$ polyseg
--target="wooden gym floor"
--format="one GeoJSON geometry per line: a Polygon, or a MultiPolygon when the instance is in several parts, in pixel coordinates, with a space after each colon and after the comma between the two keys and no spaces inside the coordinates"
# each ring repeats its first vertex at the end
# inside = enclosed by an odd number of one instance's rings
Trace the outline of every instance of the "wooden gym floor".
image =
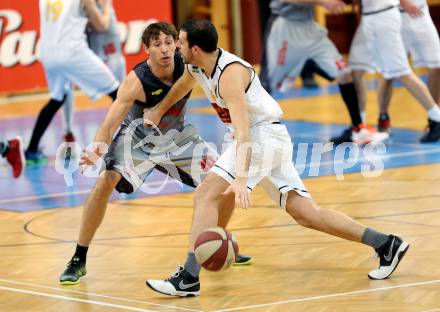
{"type": "MultiPolygon", "coordinates": [[[[383,158],[385,169],[378,177],[364,177],[358,164],[344,173],[344,179],[338,180],[327,161],[317,177],[310,176],[310,171],[303,171],[304,180],[313,197],[322,207],[334,209],[345,213],[362,223],[388,233],[395,233],[405,238],[411,246],[405,258],[390,279],[379,281],[368,280],[367,273],[378,265],[373,250],[360,244],[349,242],[298,226],[258,188],[253,193],[254,207],[248,210],[236,209],[229,228],[237,235],[241,252],[254,257],[253,265],[234,268],[218,273],[203,272],[201,277],[202,295],[196,298],[171,298],[153,292],[145,286],[145,278],[166,278],[185,257],[192,213],[192,193],[172,190],[156,196],[139,195],[134,198],[122,198],[115,195],[88,254],[87,274],[77,286],[62,287],[58,283],[58,276],[73,253],[81,215],[81,203],[95,180],[84,182],[79,176],[75,188],[65,186],[61,175],[54,173],[52,160],[48,168],[38,169],[30,168],[19,180],[12,180],[7,166],[2,166],[0,172],[0,311],[290,311],[440,311],[440,143],[421,146],[417,140],[426,123],[425,115],[406,91],[397,88],[394,95],[391,113],[394,135],[383,158]]],[[[342,102],[332,88],[322,88],[316,91],[296,91],[280,101],[285,112],[285,122],[292,131],[295,142],[324,142],[333,134],[337,134],[348,120],[342,102]]],[[[45,98],[26,97],[15,99],[3,99],[0,108],[1,140],[19,133],[28,141],[33,121],[45,98]]],[[[78,123],[91,127],[91,131],[79,130],[80,142],[88,143],[108,104],[105,100],[93,105],[82,96],[77,96],[78,123]],[[96,113],[97,118],[88,118],[96,113]]],[[[216,120],[206,103],[196,101],[188,116],[201,130],[203,137],[215,137],[206,126],[206,121],[216,120]]],[[[50,141],[60,143],[62,131],[58,119],[45,138],[46,152],[53,157],[55,149],[50,141]]],[[[369,93],[368,120],[373,125],[377,117],[375,91],[369,93]]]]}

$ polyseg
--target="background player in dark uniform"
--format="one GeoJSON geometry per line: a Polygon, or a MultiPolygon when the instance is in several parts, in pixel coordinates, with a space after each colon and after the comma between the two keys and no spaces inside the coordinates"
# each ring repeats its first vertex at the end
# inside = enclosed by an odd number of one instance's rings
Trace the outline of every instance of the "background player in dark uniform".
{"type": "MultiPolygon", "coordinates": [[[[105,151],[101,146],[111,144],[105,158],[106,169],[100,176],[95,187],[85,202],[77,246],[74,254],[66,269],[60,276],[60,283],[64,285],[78,284],[81,276],[86,275],[86,254],[91,241],[104,216],[109,196],[114,189],[123,193],[131,193],[141,187],[145,178],[155,168],[194,188],[203,172],[204,161],[207,156],[217,156],[216,151],[201,139],[194,126],[184,124],[185,105],[190,94],[188,93],[168,110],[156,129],[145,128],[143,121],[144,109],[155,105],[165,97],[173,83],[184,73],[184,64],[180,54],[175,53],[177,32],[172,24],[157,22],[149,25],[143,33],[142,39],[150,59],[137,65],[128,75],[121,85],[116,99],[110,108],[104,121],[97,133],[94,142],[96,143],[93,150],[87,150],[82,154],[80,164],[86,167],[96,164],[97,158],[104,155],[105,151]],[[206,152],[202,155],[196,155],[194,151],[201,148],[206,152]],[[120,125],[119,131],[114,138],[112,137],[120,125]]],[[[224,202],[219,225],[225,227],[232,213],[234,205],[234,196],[224,196],[224,202]]],[[[242,262],[250,261],[249,257],[243,256],[242,262]]]]}

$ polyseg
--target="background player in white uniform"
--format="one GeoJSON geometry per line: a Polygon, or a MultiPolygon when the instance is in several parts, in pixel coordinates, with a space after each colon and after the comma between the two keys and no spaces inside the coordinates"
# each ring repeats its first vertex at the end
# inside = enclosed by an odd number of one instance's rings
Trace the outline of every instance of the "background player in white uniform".
{"type": "MultiPolygon", "coordinates": [[[[428,5],[426,0],[413,0],[405,6],[407,11],[401,9],[402,19],[402,37],[406,52],[411,56],[413,66],[417,68],[424,67],[429,69],[427,85],[431,95],[436,103],[439,104],[440,96],[440,44],[439,35],[430,15],[428,5]]],[[[379,131],[388,131],[390,127],[390,119],[388,114],[388,110],[392,93],[393,79],[387,80],[381,79],[377,90],[380,113],[378,121],[378,127],[379,131]]]]}
{"type": "MultiPolygon", "coordinates": [[[[118,26],[118,22],[115,11],[112,4],[109,9],[109,13],[110,19],[108,29],[104,32],[94,29],[92,24],[87,30],[87,40],[91,49],[109,68],[118,81],[118,83],[124,80],[126,75],[126,63],[123,54],[121,41],[118,26]]],[[[73,90],[70,90],[63,105],[63,112],[65,127],[65,141],[70,142],[75,141],[73,133],[73,121],[74,103],[73,90]]],[[[103,9],[106,4],[106,0],[97,0],[99,10],[103,13],[103,9]]]]}
{"type": "Polygon", "coordinates": [[[197,83],[201,86],[220,118],[233,133],[235,140],[221,155],[204,180],[195,191],[193,221],[190,239],[189,253],[184,267],[166,280],[147,280],[147,284],[151,289],[164,294],[179,296],[196,296],[200,294],[200,284],[199,280],[200,266],[195,259],[193,251],[195,240],[202,231],[218,224],[218,211],[221,206],[220,198],[222,194],[235,193],[235,202],[244,209],[250,207],[250,192],[259,182],[279,206],[285,209],[300,225],[351,240],[367,244],[375,248],[381,259],[379,268],[368,273],[370,278],[381,279],[388,277],[396,267],[409,245],[396,236],[384,234],[363,226],[352,219],[338,212],[318,207],[312,200],[292,163],[292,142],[286,127],[279,122],[282,112],[277,102],[265,91],[251,65],[234,55],[217,48],[218,36],[215,28],[210,21],[202,20],[190,20],[181,26],[179,36],[179,46],[185,62],[191,64],[169,92],[163,101],[145,113],[147,123],[159,123],[163,114],[175,101],[183,96],[197,83]],[[387,262],[388,253],[393,256],[387,262]]]}
{"type": "Polygon", "coordinates": [[[118,83],[109,69],[87,45],[85,30],[89,21],[96,30],[104,31],[108,28],[110,20],[110,0],[106,0],[103,7],[103,14],[98,10],[95,0],[66,0],[62,1],[48,0],[40,0],[39,4],[40,12],[40,59],[43,65],[50,92],[51,99],[41,111],[39,115],[26,153],[26,157],[30,164],[39,162],[43,157],[38,150],[39,141],[44,133],[56,112],[63,104],[72,87],[72,82],[79,86],[88,96],[95,100],[104,95],[115,98],[118,83]]]}
{"type": "MultiPolygon", "coordinates": [[[[428,114],[429,130],[420,140],[422,142],[434,142],[440,140],[440,110],[431,96],[427,87],[413,72],[410,68],[402,39],[401,32],[402,22],[398,6],[400,0],[362,0],[362,17],[361,22],[357,30],[351,46],[349,59],[350,65],[353,70],[354,77],[359,96],[361,112],[365,110],[366,102],[366,88],[363,80],[363,76],[366,71],[373,72],[380,72],[385,79],[395,79],[399,78],[402,83],[408,90],[426,110],[428,114]]],[[[402,0],[401,4],[404,9],[408,0],[402,0]]]]}
{"type": "Polygon", "coordinates": [[[307,60],[313,61],[316,66],[315,71],[325,78],[331,81],[336,80],[342,97],[350,114],[352,127],[344,131],[344,135],[330,139],[337,144],[348,141],[364,144],[371,142],[379,142],[386,139],[388,135],[378,133],[362,124],[356,90],[352,81],[351,71],[331,40],[327,37],[327,30],[314,21],[314,11],[317,4],[336,14],[341,13],[346,5],[342,0],[328,0],[324,1],[314,0],[271,0],[270,5],[272,13],[266,28],[263,57],[260,77],[262,84],[269,93],[275,90],[283,91],[293,85],[293,81],[301,72],[307,60]]]}

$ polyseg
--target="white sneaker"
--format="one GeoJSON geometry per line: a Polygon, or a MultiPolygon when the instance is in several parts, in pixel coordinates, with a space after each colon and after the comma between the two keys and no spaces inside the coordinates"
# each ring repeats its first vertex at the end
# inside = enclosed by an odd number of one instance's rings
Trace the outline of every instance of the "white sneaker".
{"type": "Polygon", "coordinates": [[[370,144],[376,144],[381,143],[388,139],[390,135],[386,132],[377,132],[374,128],[370,128],[365,126],[361,126],[357,131],[355,129],[352,133],[352,140],[353,142],[361,145],[370,144]]]}
{"type": "Polygon", "coordinates": [[[194,297],[200,295],[200,282],[198,277],[194,277],[181,266],[175,273],[165,280],[152,280],[150,279],[146,281],[146,285],[153,290],[160,293],[172,296],[189,297],[194,297]]]}
{"type": "Polygon", "coordinates": [[[395,270],[408,249],[409,248],[409,244],[401,239],[399,236],[389,235],[388,240],[383,246],[376,250],[378,256],[380,260],[380,264],[378,268],[369,272],[368,277],[371,279],[384,279],[390,276],[395,270]]]}

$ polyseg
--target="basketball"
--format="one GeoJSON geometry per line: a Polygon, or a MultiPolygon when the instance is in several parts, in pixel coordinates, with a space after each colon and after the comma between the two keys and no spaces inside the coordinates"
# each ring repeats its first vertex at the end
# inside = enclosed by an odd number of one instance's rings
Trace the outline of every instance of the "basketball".
{"type": "Polygon", "coordinates": [[[213,227],[202,232],[198,237],[195,244],[195,256],[198,263],[207,270],[212,271],[218,271],[223,270],[231,266],[235,261],[239,249],[235,237],[228,231],[220,227],[213,227]]]}

